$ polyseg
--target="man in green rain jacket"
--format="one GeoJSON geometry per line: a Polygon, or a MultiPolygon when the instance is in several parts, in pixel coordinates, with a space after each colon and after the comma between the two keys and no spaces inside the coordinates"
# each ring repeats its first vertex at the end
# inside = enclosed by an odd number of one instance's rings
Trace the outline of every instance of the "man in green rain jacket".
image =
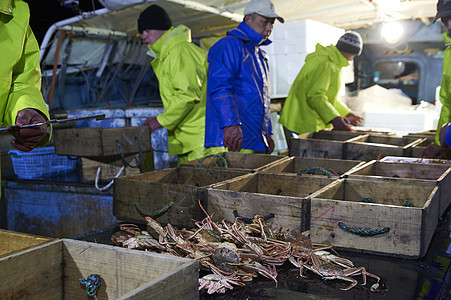
{"type": "Polygon", "coordinates": [[[205,52],[191,42],[190,29],[183,25],[173,27],[169,17],[164,9],[156,5],[151,5],[142,12],[138,20],[138,30],[142,34],[144,43],[148,46],[148,54],[153,57],[151,64],[159,82],[159,89],[164,108],[164,113],[146,120],[143,124],[150,127],[152,132],[163,127],[168,130],[168,141],[169,155],[178,155],[178,164],[203,157],[207,155],[223,151],[223,148],[204,148],[206,93],[206,78],[207,62],[205,52]]]}
{"type": "Polygon", "coordinates": [[[451,49],[449,45],[451,45],[451,1],[447,1],[439,0],[437,4],[437,13],[433,21],[434,22],[440,18],[446,29],[443,35],[444,41],[446,48],[444,52],[442,78],[439,97],[442,104],[441,112],[436,131],[435,142],[424,149],[423,157],[428,158],[445,158],[446,154],[445,146],[442,147],[440,140],[440,132],[443,125],[447,125],[451,120],[451,49]]]}
{"type": "Polygon", "coordinates": [[[316,51],[310,54],[306,57],[304,65],[294,81],[283,107],[279,121],[287,129],[295,133],[300,134],[320,131],[332,125],[336,130],[351,131],[350,121],[355,124],[360,123],[363,119],[355,114],[344,104],[337,97],[341,83],[341,78],[342,68],[348,65],[351,60],[362,52],[362,40],[359,34],[355,32],[346,32],[339,40],[336,45],[332,45],[325,47],[319,44],[316,45],[316,51]]]}
{"type": "MultiPolygon", "coordinates": [[[[28,6],[25,2],[16,0],[0,0],[0,51],[1,55],[0,64],[0,108],[1,120],[4,126],[33,124],[44,122],[49,119],[49,113],[40,90],[41,84],[41,76],[39,64],[39,46],[29,25],[30,14],[28,6]]],[[[21,151],[29,151],[48,142],[50,137],[47,133],[47,125],[18,130],[8,130],[16,138],[11,141],[12,146],[21,151]]]]}

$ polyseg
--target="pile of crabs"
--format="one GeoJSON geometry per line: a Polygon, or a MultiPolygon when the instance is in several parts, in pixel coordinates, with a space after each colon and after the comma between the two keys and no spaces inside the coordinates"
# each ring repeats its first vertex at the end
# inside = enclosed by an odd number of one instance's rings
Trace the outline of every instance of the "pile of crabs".
{"type": "Polygon", "coordinates": [[[235,286],[243,286],[259,275],[273,280],[277,286],[277,266],[282,266],[287,260],[299,269],[299,275],[303,278],[308,271],[318,274],[324,279],[339,279],[350,283],[343,290],[349,290],[359,283],[353,276],[361,275],[365,286],[368,275],[378,281],[371,286],[371,291],[376,291],[379,286],[380,277],[366,271],[364,267],[355,267],[351,261],[340,256],[333,250],[331,246],[315,245],[311,242],[308,231],[302,232],[298,230],[285,230],[279,229],[275,231],[266,222],[263,216],[255,216],[250,223],[243,222],[237,217],[232,225],[225,221],[213,222],[211,217],[205,212],[208,217],[195,223],[196,228],[191,230],[176,228],[170,224],[163,226],[151,217],[145,217],[147,225],[146,232],[133,224],[120,224],[120,231],[114,233],[111,238],[114,244],[131,249],[143,249],[176,256],[189,258],[198,260],[201,269],[213,272],[199,279],[199,290],[205,289],[208,294],[219,293],[224,293],[235,286]]]}

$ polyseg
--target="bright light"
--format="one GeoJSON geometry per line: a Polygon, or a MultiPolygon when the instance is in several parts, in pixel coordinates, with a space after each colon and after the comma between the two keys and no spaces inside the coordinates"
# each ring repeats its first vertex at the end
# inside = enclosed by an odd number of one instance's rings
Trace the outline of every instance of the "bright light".
{"type": "Polygon", "coordinates": [[[390,22],[388,23],[384,23],[382,24],[381,35],[387,43],[391,44],[395,44],[399,41],[402,36],[404,32],[404,29],[401,23],[397,22],[390,22]]]}

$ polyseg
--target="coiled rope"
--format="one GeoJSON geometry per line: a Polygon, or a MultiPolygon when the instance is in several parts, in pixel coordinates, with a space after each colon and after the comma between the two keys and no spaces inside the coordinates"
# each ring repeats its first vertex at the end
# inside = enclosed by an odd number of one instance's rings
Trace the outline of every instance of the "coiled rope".
{"type": "Polygon", "coordinates": [[[297,175],[301,175],[305,173],[317,170],[320,171],[326,175],[327,175],[328,178],[332,178],[332,174],[325,169],[321,167],[308,167],[310,168],[306,168],[297,173],[297,175]]]}
{"type": "MultiPolygon", "coordinates": [[[[224,157],[221,156],[216,154],[210,154],[212,155],[208,155],[202,158],[196,163],[195,168],[197,168],[200,164],[203,161],[207,158],[211,157],[215,157],[220,159],[222,160],[224,164],[224,168],[227,170],[228,169],[227,162],[224,157]]],[[[214,161],[216,166],[219,166],[216,163],[216,161],[214,161]]]]}
{"type": "Polygon", "coordinates": [[[96,274],[91,274],[87,279],[81,278],[80,277],[79,281],[81,284],[86,286],[86,289],[87,295],[91,297],[95,295],[100,287],[101,283],[100,280],[100,276],[96,274]]]}

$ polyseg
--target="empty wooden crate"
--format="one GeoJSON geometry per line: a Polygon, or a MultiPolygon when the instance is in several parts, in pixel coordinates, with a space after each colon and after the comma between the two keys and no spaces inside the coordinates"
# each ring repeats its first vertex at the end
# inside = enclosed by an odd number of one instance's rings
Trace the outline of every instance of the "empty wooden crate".
{"type": "Polygon", "coordinates": [[[54,240],[53,238],[46,237],[17,232],[1,229],[0,230],[0,257],[1,257],[22,251],[54,240]]]}
{"type": "Polygon", "coordinates": [[[0,299],[90,299],[87,294],[86,287],[80,283],[79,279],[86,279],[92,274],[100,275],[100,287],[96,293],[95,299],[198,299],[198,263],[194,260],[154,253],[74,240],[61,239],[15,254],[0,258],[0,268],[3,272],[0,294],[0,299]]]}
{"type": "Polygon", "coordinates": [[[317,132],[299,135],[299,138],[290,138],[290,148],[289,152],[290,156],[314,157],[319,158],[324,158],[343,159],[344,143],[352,140],[366,134],[362,133],[338,131],[321,131],[317,132]]]}
{"type": "Polygon", "coordinates": [[[336,180],[311,196],[311,207],[310,226],[311,238],[313,242],[351,249],[377,253],[383,255],[417,258],[424,257],[438,222],[439,206],[439,198],[438,187],[424,182],[409,182],[388,180],[354,179],[349,178],[336,180]]]}
{"type": "Polygon", "coordinates": [[[319,175],[324,175],[323,169],[330,173],[331,175],[336,176],[340,176],[349,171],[361,165],[365,164],[365,162],[354,160],[326,159],[328,158],[297,157],[293,156],[286,160],[282,160],[268,166],[262,169],[261,168],[261,172],[278,173],[288,173],[297,174],[301,172],[312,173],[319,175]]]}
{"type": "Polygon", "coordinates": [[[432,185],[437,185],[439,189],[439,197],[440,201],[439,208],[439,217],[441,217],[451,202],[451,169],[449,165],[441,165],[427,164],[392,162],[384,162],[375,160],[349,171],[347,174],[350,178],[359,177],[365,177],[373,179],[388,180],[386,179],[399,180],[403,180],[413,184],[416,182],[428,183],[432,185]]]}
{"type": "Polygon", "coordinates": [[[308,229],[309,223],[309,202],[308,198],[309,194],[319,190],[334,180],[324,176],[309,175],[305,176],[293,176],[289,174],[253,173],[215,184],[208,188],[208,210],[209,214],[214,214],[213,218],[218,221],[225,219],[233,223],[235,219],[234,210],[240,217],[252,218],[256,215],[261,215],[265,216],[273,214],[274,218],[267,221],[276,229],[282,227],[289,230],[298,229],[303,231],[308,229]]]}
{"type": "Polygon", "coordinates": [[[412,148],[425,140],[421,138],[400,137],[368,135],[353,140],[348,143],[347,142],[343,159],[359,160],[368,161],[378,159],[379,157],[392,156],[412,156],[412,148]]]}
{"type": "Polygon", "coordinates": [[[137,222],[144,222],[144,216],[149,215],[158,210],[164,209],[168,211],[157,219],[162,223],[170,223],[176,226],[184,226],[190,228],[194,226],[193,219],[198,220],[205,218],[205,214],[199,209],[199,201],[205,204],[204,188],[212,184],[250,173],[242,170],[233,170],[211,169],[184,167],[178,167],[153,171],[130,176],[120,177],[115,180],[113,196],[113,213],[119,220],[129,220],[137,222]]]}
{"type": "Polygon", "coordinates": [[[254,154],[234,152],[223,152],[216,154],[207,156],[203,158],[195,160],[182,164],[181,166],[192,166],[200,168],[234,169],[237,169],[251,171],[258,171],[268,165],[273,163],[277,161],[283,160],[288,158],[287,156],[264,154],[254,154]]]}

